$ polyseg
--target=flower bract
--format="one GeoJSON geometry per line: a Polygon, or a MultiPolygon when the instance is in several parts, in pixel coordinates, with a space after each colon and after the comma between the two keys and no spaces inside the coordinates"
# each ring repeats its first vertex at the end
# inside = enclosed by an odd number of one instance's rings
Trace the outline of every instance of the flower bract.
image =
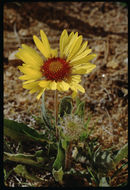
{"type": "Polygon", "coordinates": [[[77,115],[69,114],[71,115],[66,115],[63,117],[64,118],[60,120],[60,125],[58,126],[61,131],[61,136],[67,140],[69,141],[78,140],[85,130],[83,122],[80,117],[76,116],[77,115]]]}

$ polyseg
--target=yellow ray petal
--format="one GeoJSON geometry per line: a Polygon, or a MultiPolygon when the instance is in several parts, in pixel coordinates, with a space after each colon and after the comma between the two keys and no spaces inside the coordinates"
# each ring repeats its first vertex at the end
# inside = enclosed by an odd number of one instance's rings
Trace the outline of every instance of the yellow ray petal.
{"type": "Polygon", "coordinates": [[[85,89],[79,84],[76,84],[77,89],[81,92],[84,93],[85,93],[85,89]]]}
{"type": "Polygon", "coordinates": [[[36,51],[29,47],[24,45],[24,44],[22,45],[23,49],[18,48],[20,49],[19,50],[16,54],[15,56],[20,59],[25,63],[31,67],[35,69],[39,69],[40,67],[43,63],[43,59],[38,55],[36,51]]]}
{"type": "Polygon", "coordinates": [[[69,61],[78,51],[81,45],[83,37],[82,39],[82,36],[79,36],[75,41],[73,44],[73,45],[70,50],[69,53],[68,58],[67,56],[67,61],[69,61]]]}
{"type": "Polygon", "coordinates": [[[66,48],[67,47],[74,36],[75,35],[74,32],[72,32],[68,35],[70,36],[67,36],[66,42],[64,44],[64,52],[66,48]]]}
{"type": "Polygon", "coordinates": [[[67,57],[69,53],[70,50],[72,50],[70,49],[74,47],[75,40],[77,39],[78,33],[79,32],[76,32],[71,39],[68,44],[69,45],[66,45],[64,52],[65,56],[67,57]]]}
{"type": "Polygon", "coordinates": [[[78,93],[75,91],[74,90],[71,96],[72,96],[72,99],[75,99],[78,93]]]}
{"type": "Polygon", "coordinates": [[[63,30],[63,31],[60,37],[60,56],[62,59],[63,55],[64,48],[68,41],[68,34],[66,30],[63,30]]]}
{"type": "Polygon", "coordinates": [[[38,91],[40,90],[38,86],[36,87],[35,87],[28,92],[31,94],[36,92],[40,92],[38,91]]]}
{"type": "Polygon", "coordinates": [[[59,91],[63,91],[61,87],[58,83],[57,81],[57,90],[59,91]]]}
{"type": "Polygon", "coordinates": [[[37,96],[38,101],[44,92],[45,90],[45,89],[42,89],[37,96]]]}
{"type": "Polygon", "coordinates": [[[24,88],[29,90],[34,88],[37,87],[39,82],[37,81],[34,82],[26,84],[24,82],[23,87],[24,88]]]}
{"type": "Polygon", "coordinates": [[[49,86],[50,89],[52,90],[56,90],[57,88],[57,83],[54,81],[52,81],[49,86]]]}
{"type": "Polygon", "coordinates": [[[57,57],[58,53],[58,50],[56,49],[50,49],[50,57],[57,57]]]}
{"type": "Polygon", "coordinates": [[[79,55],[83,53],[82,52],[86,49],[88,42],[86,42],[88,41],[84,42],[79,50],[73,57],[73,59],[79,55]]]}
{"type": "Polygon", "coordinates": [[[80,92],[85,93],[85,90],[80,84],[76,83],[71,83],[71,87],[70,88],[75,92],[77,92],[77,90],[82,91],[80,92]]]}
{"type": "Polygon", "coordinates": [[[23,75],[18,78],[21,80],[31,80],[29,76],[25,75],[23,75]]]}
{"type": "Polygon", "coordinates": [[[73,37],[75,35],[74,32],[71,32],[68,37],[68,44],[73,37]]]}
{"type": "Polygon", "coordinates": [[[68,32],[66,36],[64,36],[66,37],[62,39],[63,41],[63,45],[64,43],[63,47],[62,58],[65,57],[65,50],[69,44],[72,39],[74,35],[74,32],[71,32],[68,37],[68,32]]]}
{"type": "Polygon", "coordinates": [[[74,83],[71,83],[70,89],[75,92],[77,92],[77,89],[75,85],[74,87],[74,83]]]}
{"type": "Polygon", "coordinates": [[[76,61],[69,64],[72,66],[81,65],[85,63],[87,63],[93,59],[98,55],[95,54],[92,54],[88,55],[82,59],[81,59],[78,61],[76,61]]]}
{"type": "Polygon", "coordinates": [[[47,58],[51,57],[50,56],[50,50],[46,48],[43,44],[39,39],[38,37],[34,35],[33,38],[34,41],[37,47],[42,54],[47,58]]]}
{"type": "Polygon", "coordinates": [[[17,54],[17,58],[21,59],[25,64],[22,65],[25,66],[25,65],[31,68],[38,70],[40,70],[40,67],[42,67],[31,59],[33,58],[28,56],[30,55],[26,55],[28,54],[24,51],[19,51],[17,54]]]}
{"type": "Polygon", "coordinates": [[[77,83],[79,83],[81,80],[81,76],[79,75],[72,75],[71,77],[71,81],[77,83]]]}
{"type": "Polygon", "coordinates": [[[19,70],[28,76],[29,76],[30,80],[32,79],[32,80],[36,79],[40,79],[42,76],[42,72],[37,70],[32,69],[25,66],[19,66],[19,68],[18,66],[19,70]]]}
{"type": "Polygon", "coordinates": [[[77,54],[78,55],[80,55],[86,48],[88,44],[88,41],[85,41],[82,45],[80,49],[77,54]]]}
{"type": "Polygon", "coordinates": [[[21,80],[31,80],[32,78],[36,80],[40,77],[34,76],[33,77],[29,75],[23,75],[18,78],[21,80]]]}
{"type": "Polygon", "coordinates": [[[49,86],[51,82],[52,81],[47,80],[49,81],[46,80],[42,80],[44,81],[40,81],[39,84],[40,87],[45,88],[49,87],[49,86]]]}
{"type": "Polygon", "coordinates": [[[87,64],[80,66],[81,65],[73,67],[72,72],[72,74],[87,74],[91,72],[96,66],[95,64],[87,63],[87,64]]]}
{"type": "Polygon", "coordinates": [[[36,52],[37,51],[32,48],[24,44],[22,44],[22,48],[26,50],[27,52],[28,50],[28,52],[35,62],[37,64],[42,65],[43,64],[43,60],[41,56],[36,52]]]}
{"type": "MultiPolygon", "coordinates": [[[[33,93],[41,91],[43,88],[41,88],[38,84],[38,80],[37,83],[31,86],[30,87],[29,91],[30,89],[29,93],[33,93]],[[33,88],[31,88],[31,87],[32,87],[33,88]]],[[[29,88],[29,87],[26,87],[26,89],[29,88]]]]}
{"type": "Polygon", "coordinates": [[[30,80],[23,82],[23,84],[28,84],[34,82],[36,80],[30,80]]]}
{"type": "Polygon", "coordinates": [[[75,56],[77,57],[71,59],[70,63],[77,61],[78,61],[83,58],[85,57],[90,53],[91,53],[92,50],[91,49],[87,49],[79,55],[75,56]]]}
{"type": "Polygon", "coordinates": [[[50,50],[50,45],[47,37],[43,30],[40,30],[41,39],[43,43],[43,44],[46,48],[49,52],[50,50]]]}
{"type": "Polygon", "coordinates": [[[63,81],[59,82],[57,82],[57,88],[61,89],[61,91],[67,91],[69,89],[70,85],[67,83],[63,81]]]}

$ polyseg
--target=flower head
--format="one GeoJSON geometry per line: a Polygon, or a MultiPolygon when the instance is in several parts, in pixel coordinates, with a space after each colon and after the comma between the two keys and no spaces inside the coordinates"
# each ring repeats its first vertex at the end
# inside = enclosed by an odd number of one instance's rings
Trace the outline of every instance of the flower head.
{"type": "Polygon", "coordinates": [[[30,90],[30,93],[38,92],[37,99],[39,99],[44,91],[47,89],[53,90],[66,91],[70,88],[73,92],[73,95],[77,94],[78,90],[84,93],[85,91],[83,87],[79,84],[81,80],[81,74],[87,74],[93,70],[97,66],[89,62],[91,60],[97,55],[93,54],[90,54],[92,50],[87,47],[87,42],[82,43],[83,39],[81,35],[79,37],[77,31],[76,33],[72,32],[68,35],[66,30],[63,31],[61,35],[59,44],[60,48],[59,55],[57,49],[53,49],[51,48],[46,35],[42,30],[40,30],[41,40],[34,35],[33,39],[37,47],[41,53],[44,57],[44,59],[32,48],[22,43],[22,49],[21,47],[15,56],[20,59],[24,62],[23,65],[18,67],[20,71],[24,73],[24,75],[20,76],[19,79],[26,80],[23,84],[23,88],[30,90]]]}

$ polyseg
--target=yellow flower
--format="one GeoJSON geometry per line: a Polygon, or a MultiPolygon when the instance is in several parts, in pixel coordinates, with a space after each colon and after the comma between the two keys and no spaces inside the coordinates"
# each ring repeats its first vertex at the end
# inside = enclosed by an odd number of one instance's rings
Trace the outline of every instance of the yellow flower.
{"type": "Polygon", "coordinates": [[[33,39],[37,47],[44,57],[43,59],[35,50],[28,46],[22,43],[22,48],[17,52],[16,57],[22,60],[24,63],[23,65],[18,67],[20,71],[24,73],[24,75],[20,76],[19,79],[26,80],[23,84],[23,88],[30,90],[30,93],[38,92],[37,98],[38,100],[46,89],[50,90],[66,91],[70,88],[73,92],[73,96],[75,96],[78,90],[83,93],[85,92],[84,88],[79,84],[81,80],[81,74],[86,74],[92,71],[96,66],[96,65],[89,62],[91,60],[97,55],[93,54],[90,54],[92,50],[87,47],[87,42],[82,43],[83,39],[81,35],[79,37],[77,31],[76,33],[72,32],[68,35],[66,30],[63,31],[61,35],[59,44],[60,48],[59,55],[57,49],[53,49],[51,48],[46,35],[42,30],[40,30],[41,40],[39,40],[34,34],[33,39]]]}

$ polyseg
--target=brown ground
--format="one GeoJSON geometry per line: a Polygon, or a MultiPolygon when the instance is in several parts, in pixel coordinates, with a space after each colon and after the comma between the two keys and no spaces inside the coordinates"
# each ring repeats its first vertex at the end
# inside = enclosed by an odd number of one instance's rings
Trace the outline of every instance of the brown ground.
{"type": "MultiPolygon", "coordinates": [[[[60,2],[50,3],[35,2],[31,3],[6,3],[4,6],[4,117],[24,122],[30,125],[35,124],[32,115],[40,115],[40,110],[41,102],[36,100],[36,95],[29,94],[28,91],[22,88],[22,82],[17,78],[21,75],[17,68],[17,66],[22,63],[14,59],[14,54],[22,42],[35,48],[32,38],[33,34],[39,36],[40,28],[44,30],[48,37],[52,47],[57,47],[59,42],[59,38],[62,31],[65,27],[69,32],[73,31],[77,31],[87,40],[89,45],[97,55],[96,59],[93,61],[97,66],[93,72],[83,77],[82,83],[87,92],[84,95],[80,94],[80,97],[86,101],[86,119],[91,112],[92,118],[91,122],[97,122],[93,136],[98,136],[101,144],[105,148],[114,146],[116,150],[119,149],[127,142],[128,138],[128,77],[127,71],[128,69],[128,37],[127,39],[128,31],[128,10],[118,3],[90,2],[60,2]]],[[[46,92],[46,106],[53,110],[53,92],[46,92]]],[[[63,96],[63,94],[59,94],[59,98],[63,96]]]]}

